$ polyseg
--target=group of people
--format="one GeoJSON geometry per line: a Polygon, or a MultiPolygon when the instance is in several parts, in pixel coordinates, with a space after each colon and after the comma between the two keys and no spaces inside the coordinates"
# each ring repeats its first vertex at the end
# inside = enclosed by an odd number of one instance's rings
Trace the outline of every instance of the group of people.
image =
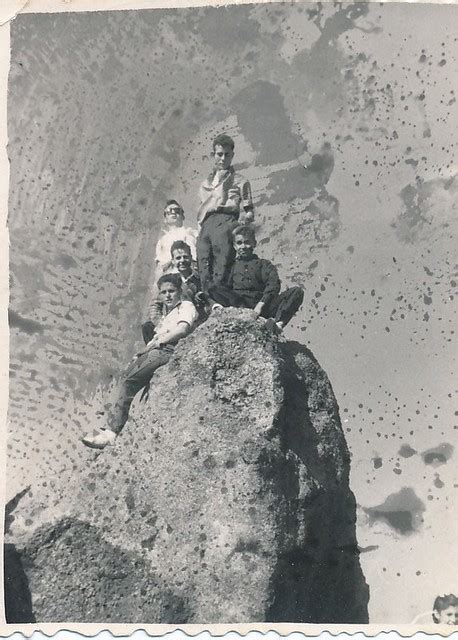
{"type": "Polygon", "coordinates": [[[253,226],[254,212],[250,182],[232,167],[234,152],[234,140],[224,133],[214,138],[212,154],[214,167],[199,189],[200,205],[197,216],[199,231],[184,226],[184,210],[176,200],[167,201],[164,212],[165,232],[156,245],[156,266],[157,282],[148,310],[148,317],[141,327],[145,346],[131,361],[121,377],[117,398],[108,415],[106,427],[84,436],[81,441],[90,448],[102,449],[114,442],[127,420],[131,403],[137,393],[148,385],[155,371],[168,362],[178,341],[187,336],[212,313],[219,308],[228,306],[252,309],[257,317],[263,319],[267,328],[276,333],[280,333],[302,305],[304,294],[300,287],[293,287],[280,294],[281,285],[277,270],[269,260],[260,258],[255,254],[256,238],[253,226]]]}

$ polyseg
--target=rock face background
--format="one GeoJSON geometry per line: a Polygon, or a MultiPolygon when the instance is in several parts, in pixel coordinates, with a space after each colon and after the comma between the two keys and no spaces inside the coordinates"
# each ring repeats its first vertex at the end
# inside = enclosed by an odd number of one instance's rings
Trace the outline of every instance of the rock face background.
{"type": "Polygon", "coordinates": [[[224,310],[210,319],[178,347],[170,364],[158,373],[147,400],[139,403],[116,446],[96,455],[83,451],[72,474],[46,475],[41,490],[24,497],[8,523],[14,545],[8,546],[9,556],[20,561],[27,586],[14,575],[15,562],[8,561],[8,592],[30,594],[31,605],[28,619],[14,608],[30,599],[18,596],[7,613],[9,621],[65,622],[202,623],[263,621],[338,622],[367,622],[368,591],[359,565],[355,531],[356,514],[354,498],[349,489],[349,458],[332,389],[327,378],[311,353],[298,343],[279,342],[250,311],[224,310]]]}
{"type": "Polygon", "coordinates": [[[358,505],[358,535],[364,572],[372,591],[369,609],[371,622],[411,622],[416,615],[428,612],[437,593],[456,591],[454,562],[448,561],[457,539],[456,520],[450,508],[456,491],[456,420],[452,403],[455,272],[456,176],[456,38],[458,18],[456,6],[357,5],[248,5],[240,7],[18,16],[11,25],[11,69],[9,83],[9,153],[11,164],[9,227],[11,246],[11,362],[8,452],[8,497],[52,471],[71,472],[79,434],[95,420],[106,399],[99,391],[132,354],[147,295],[154,245],[160,230],[163,200],[172,195],[184,202],[189,224],[195,221],[197,185],[208,170],[212,136],[225,129],[236,138],[236,161],[252,183],[256,199],[260,254],[275,261],[285,284],[294,282],[306,288],[306,302],[286,333],[289,338],[307,342],[331,379],[340,407],[352,459],[351,481],[358,505]]]}

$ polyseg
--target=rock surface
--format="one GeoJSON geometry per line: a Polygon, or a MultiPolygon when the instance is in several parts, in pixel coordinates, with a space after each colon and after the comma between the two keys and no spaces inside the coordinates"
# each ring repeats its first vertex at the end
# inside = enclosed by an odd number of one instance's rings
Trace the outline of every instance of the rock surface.
{"type": "Polygon", "coordinates": [[[20,13],[10,22],[11,56],[8,83],[8,156],[10,160],[8,219],[10,278],[10,363],[6,490],[8,499],[58,468],[79,466],[86,453],[77,451],[78,436],[93,422],[94,388],[105,385],[131,355],[148,298],[155,248],[163,218],[163,203],[175,197],[184,205],[187,225],[195,227],[199,185],[210,169],[211,138],[225,130],[235,137],[237,169],[251,181],[255,200],[259,254],[277,264],[284,286],[303,286],[307,300],[288,328],[288,336],[303,343],[305,337],[333,382],[352,458],[351,484],[358,504],[358,539],[365,578],[371,584],[370,615],[372,624],[409,623],[431,607],[437,594],[453,592],[456,579],[455,563],[446,561],[458,538],[456,501],[458,437],[455,395],[457,302],[456,243],[458,216],[458,179],[455,159],[458,111],[456,107],[458,10],[453,5],[413,2],[347,3],[272,2],[151,10],[20,13]],[[454,452],[437,467],[426,462],[425,453],[445,446],[454,452]],[[416,528],[392,526],[398,517],[418,522],[418,501],[424,522],[416,528]],[[401,449],[408,445],[417,453],[406,458],[401,449]]]}
{"type": "Polygon", "coordinates": [[[21,591],[25,605],[9,612],[9,621],[63,622],[202,623],[264,621],[333,622],[367,622],[368,591],[359,564],[355,532],[355,502],[349,487],[349,457],[331,384],[311,353],[303,346],[274,336],[247,310],[221,310],[178,346],[170,363],[158,371],[146,400],[134,402],[131,418],[114,446],[97,455],[91,454],[70,474],[47,479],[41,492],[30,492],[22,498],[9,519],[8,556],[20,570],[9,570],[6,594],[21,591]]]}

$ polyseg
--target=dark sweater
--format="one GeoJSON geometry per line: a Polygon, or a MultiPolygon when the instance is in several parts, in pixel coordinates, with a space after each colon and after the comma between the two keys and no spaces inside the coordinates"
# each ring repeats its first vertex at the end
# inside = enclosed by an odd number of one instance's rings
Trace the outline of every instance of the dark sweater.
{"type": "Polygon", "coordinates": [[[262,300],[266,305],[270,303],[273,298],[279,294],[281,285],[277,270],[273,264],[268,260],[259,258],[257,255],[253,254],[249,260],[235,260],[234,264],[231,271],[229,280],[230,286],[235,292],[251,302],[253,307],[262,300]]]}

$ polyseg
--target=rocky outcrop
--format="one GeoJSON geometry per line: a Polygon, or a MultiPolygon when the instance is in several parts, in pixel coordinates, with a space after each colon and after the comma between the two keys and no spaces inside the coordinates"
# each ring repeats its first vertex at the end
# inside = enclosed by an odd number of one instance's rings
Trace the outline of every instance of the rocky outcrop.
{"type": "Polygon", "coordinates": [[[261,621],[333,622],[366,622],[368,591],[360,568],[355,533],[355,502],[349,487],[349,456],[340,423],[338,409],[329,380],[308,348],[271,335],[249,310],[228,310],[217,313],[177,347],[170,364],[158,371],[147,398],[136,402],[127,426],[115,446],[98,455],[91,454],[72,475],[49,479],[43,489],[23,497],[10,518],[9,554],[22,571],[11,571],[6,591],[22,589],[31,606],[20,608],[9,617],[33,616],[39,622],[79,621],[84,622],[200,623],[261,621]],[[21,576],[21,586],[15,583],[16,574],[21,576]]]}

